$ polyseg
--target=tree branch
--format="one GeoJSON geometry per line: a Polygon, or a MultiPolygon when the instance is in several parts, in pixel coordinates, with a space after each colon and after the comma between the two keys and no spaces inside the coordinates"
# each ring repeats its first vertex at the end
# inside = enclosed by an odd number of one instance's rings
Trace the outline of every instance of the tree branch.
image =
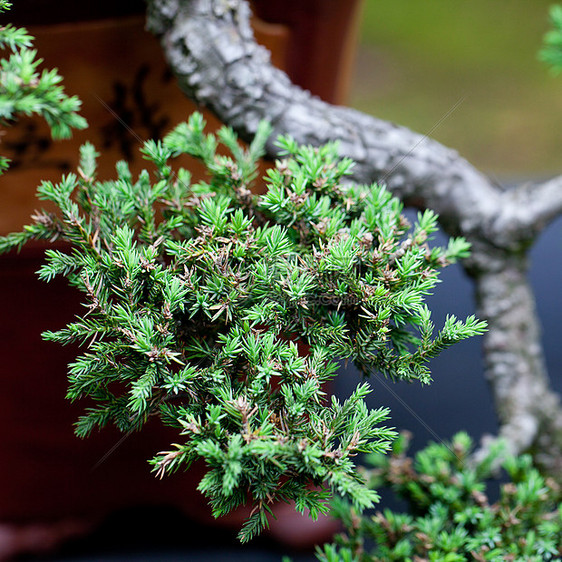
{"type": "Polygon", "coordinates": [[[512,190],[506,191],[503,197],[502,211],[497,217],[494,223],[494,230],[498,235],[503,232],[507,238],[522,240],[533,240],[548,224],[562,213],[562,175],[544,182],[538,183],[525,183],[512,190]]]}
{"type": "Polygon", "coordinates": [[[269,52],[255,43],[249,23],[249,7],[243,0],[154,0],[149,2],[149,28],[160,35],[168,61],[178,78],[179,85],[190,98],[212,110],[221,121],[231,125],[247,140],[252,138],[261,119],[269,120],[274,129],[268,149],[271,155],[277,153],[272,141],[280,134],[289,133],[300,143],[317,145],[336,140],[340,143],[340,154],[351,157],[357,164],[353,175],[357,181],[371,183],[376,180],[384,180],[395,193],[405,200],[413,200],[438,212],[448,231],[470,233],[478,226],[474,219],[475,215],[492,222],[494,213],[500,208],[501,190],[455,152],[430,139],[407,129],[347,108],[330,106],[291,83],[286,74],[270,65],[269,52]]]}
{"type": "Polygon", "coordinates": [[[248,141],[252,138],[260,120],[266,119],[273,125],[274,133],[267,148],[271,157],[277,153],[273,141],[276,136],[288,133],[300,143],[317,145],[336,140],[340,143],[340,153],[355,160],[354,180],[365,183],[383,181],[393,193],[406,202],[435,210],[445,231],[454,235],[463,234],[473,245],[473,255],[465,265],[477,284],[481,315],[489,321],[490,329],[486,337],[487,374],[493,389],[502,424],[502,434],[510,439],[513,452],[518,453],[534,445],[543,456],[544,466],[557,464],[549,449],[562,460],[562,413],[557,398],[548,388],[534,302],[525,275],[525,261],[513,262],[524,253],[532,240],[562,209],[562,179],[508,191],[502,189],[455,152],[430,139],[406,129],[347,108],[330,106],[294,85],[285,74],[272,66],[267,51],[255,43],[249,22],[250,10],[245,0],[148,0],[148,27],[160,37],[168,62],[178,77],[179,85],[192,100],[207,107],[248,141]],[[523,300],[525,304],[521,325],[515,317],[517,307],[523,300]],[[546,409],[552,423],[546,420],[546,409]],[[551,429],[553,437],[545,437],[551,429]]]}

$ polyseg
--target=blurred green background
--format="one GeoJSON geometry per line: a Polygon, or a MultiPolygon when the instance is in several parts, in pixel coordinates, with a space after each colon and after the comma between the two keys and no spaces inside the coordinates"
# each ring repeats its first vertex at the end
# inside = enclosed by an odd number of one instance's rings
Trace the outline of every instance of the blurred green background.
{"type": "Polygon", "coordinates": [[[483,171],[503,179],[545,175],[562,172],[562,76],[554,77],[537,58],[543,35],[549,27],[548,10],[553,1],[539,0],[365,0],[360,42],[349,104],[358,109],[423,133],[431,132],[431,137],[456,150],[483,171]],[[445,117],[460,100],[459,106],[445,117]]]}

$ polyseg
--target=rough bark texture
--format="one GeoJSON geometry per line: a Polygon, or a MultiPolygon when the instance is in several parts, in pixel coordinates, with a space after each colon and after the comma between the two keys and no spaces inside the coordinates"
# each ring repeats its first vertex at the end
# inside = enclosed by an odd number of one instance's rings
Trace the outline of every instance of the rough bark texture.
{"type": "MultiPolygon", "coordinates": [[[[526,252],[537,234],[562,211],[562,176],[541,184],[526,184],[511,190],[501,188],[453,151],[430,139],[406,129],[347,108],[331,106],[293,85],[285,74],[271,66],[267,51],[255,43],[249,22],[250,10],[245,0],[148,0],[148,27],[161,38],[166,56],[183,90],[191,99],[213,111],[221,120],[235,128],[243,138],[251,139],[261,118],[270,121],[274,129],[272,140],[279,134],[289,133],[299,142],[317,145],[333,140],[339,140],[341,154],[356,160],[354,179],[366,183],[383,180],[391,191],[406,202],[435,210],[446,233],[465,236],[473,245],[473,255],[465,265],[476,284],[480,317],[489,321],[489,330],[485,338],[487,373],[501,422],[501,435],[508,438],[515,454],[532,449],[537,460],[551,473],[562,479],[562,412],[558,397],[549,388],[539,336],[540,330],[533,297],[526,274],[526,252]]],[[[276,147],[272,143],[267,147],[271,156],[275,155],[276,147]]]]}
{"type": "Polygon", "coordinates": [[[489,330],[484,340],[487,379],[493,389],[497,414],[502,423],[500,435],[508,440],[513,454],[529,450],[533,452],[537,463],[548,473],[562,480],[562,419],[558,395],[550,390],[540,340],[540,331],[536,313],[534,296],[527,280],[527,267],[525,255],[495,255],[483,248],[477,255],[484,253],[487,261],[475,277],[479,316],[488,320],[489,330]]]}

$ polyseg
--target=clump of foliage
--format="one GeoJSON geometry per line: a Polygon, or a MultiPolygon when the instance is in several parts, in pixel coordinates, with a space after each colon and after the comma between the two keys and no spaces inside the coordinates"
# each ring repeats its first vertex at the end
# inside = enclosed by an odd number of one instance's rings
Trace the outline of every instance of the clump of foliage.
{"type": "Polygon", "coordinates": [[[543,478],[533,466],[531,457],[526,455],[516,458],[508,457],[500,441],[483,460],[476,461],[470,457],[472,442],[466,433],[458,433],[449,444],[431,444],[411,458],[405,455],[409,438],[402,436],[395,441],[392,455],[371,455],[370,462],[376,467],[366,471],[365,475],[373,489],[390,488],[401,498],[407,501],[410,513],[402,514],[386,509],[373,515],[360,515],[345,501],[336,501],[334,512],[344,523],[347,533],[337,536],[335,544],[327,545],[318,553],[318,559],[328,562],[437,561],[443,562],[484,561],[538,562],[562,559],[562,520],[561,489],[555,481],[543,478]],[[488,489],[494,468],[502,458],[509,481],[501,486],[498,500],[492,503],[488,489]]]}
{"type": "MultiPolygon", "coordinates": [[[[147,141],[141,151],[154,168],[133,178],[126,162],[118,162],[116,180],[100,182],[96,177],[96,150],[89,144],[82,146],[79,173],[66,175],[59,183],[43,182],[38,189],[38,198],[55,203],[58,213],[40,211],[23,231],[0,238],[0,252],[21,247],[30,240],[60,241],[66,245],[46,252],[47,260],[38,275],[47,281],[61,274],[84,295],[85,313],[61,330],[44,334],[45,338],[64,344],[79,342],[86,350],[69,367],[69,399],[90,399],[85,415],[76,424],[77,435],[84,436],[111,422],[124,432],[139,430],[151,415],[179,429],[182,442],[152,459],[155,472],[161,476],[203,458],[210,469],[199,485],[218,517],[249,501],[255,509],[239,535],[246,541],[265,526],[273,500],[295,501],[297,509],[315,516],[326,511],[330,492],[347,496],[357,511],[373,506],[378,494],[364,485],[352,459],[359,453],[385,452],[396,435],[381,424],[388,418],[388,409],[369,410],[364,401],[370,386],[362,382],[345,402],[326,396],[325,384],[334,377],[340,360],[352,360],[366,373],[377,371],[393,379],[431,381],[426,362],[454,342],[482,332],[485,326],[471,317],[464,323],[451,316],[436,334],[424,298],[435,287],[439,268],[468,253],[465,240],[453,238],[447,248],[431,248],[426,244],[437,227],[435,215],[427,210],[412,228],[401,214],[402,205],[382,187],[345,184],[353,163],[338,158],[336,144],[320,148],[302,147],[286,136],[277,142],[284,158],[267,172],[265,195],[257,196],[251,189],[270,129],[262,123],[253,144],[244,150],[231,129],[223,128],[215,135],[205,134],[203,117],[196,113],[161,142],[147,141]],[[190,173],[174,161],[184,153],[204,162],[210,181],[192,183],[190,173]]],[[[40,63],[27,32],[9,25],[0,28],[0,46],[10,52],[0,69],[0,123],[9,124],[19,115],[39,114],[47,120],[54,137],[62,138],[87,124],[77,113],[80,100],[65,95],[57,70],[36,71],[40,63]]],[[[0,0],[0,12],[10,4],[0,0]]]]}
{"type": "Polygon", "coordinates": [[[553,5],[550,9],[550,19],[552,28],[546,33],[543,39],[543,46],[539,53],[539,59],[549,65],[554,73],[558,73],[562,72],[562,5],[553,5]]]}
{"type": "Polygon", "coordinates": [[[153,414],[181,430],[182,441],[153,459],[154,470],[161,476],[203,458],[210,469],[198,487],[208,498],[217,517],[249,501],[256,507],[239,535],[246,541],[265,526],[273,500],[295,501],[297,509],[315,515],[325,511],[330,490],[348,497],[358,512],[378,499],[375,491],[364,486],[352,458],[359,453],[384,452],[395,434],[380,424],[388,417],[388,409],[369,410],[364,401],[370,387],[363,381],[345,402],[327,397],[324,385],[334,377],[340,360],[352,360],[365,372],[378,371],[393,379],[431,381],[426,362],[451,344],[483,331],[485,325],[471,317],[464,323],[450,316],[442,330],[435,332],[424,298],[436,286],[438,269],[468,252],[464,239],[452,239],[446,249],[426,245],[437,226],[433,212],[421,212],[413,228],[401,214],[402,204],[382,187],[344,183],[353,162],[338,159],[336,144],[317,148],[299,146],[288,136],[277,141],[284,158],[266,173],[266,194],[258,196],[250,190],[269,130],[264,123],[248,149],[241,148],[231,128],[221,128],[216,135],[205,134],[203,117],[196,113],[161,142],[147,141],[141,151],[154,168],[133,179],[126,162],[118,162],[115,181],[96,180],[96,153],[92,145],[82,146],[79,174],[69,174],[58,184],[44,182],[38,189],[38,197],[55,203],[60,213],[38,212],[32,225],[0,240],[0,250],[19,247],[32,239],[61,240],[71,245],[67,250],[50,249],[39,276],[46,281],[60,274],[84,294],[86,313],[62,330],[45,333],[47,339],[66,344],[79,341],[87,350],[70,365],[69,399],[88,398],[93,402],[75,428],[81,437],[111,422],[124,432],[138,430],[153,414]],[[173,164],[182,153],[203,161],[209,173],[210,181],[192,183],[189,171],[173,164]]]}
{"type": "MultiPolygon", "coordinates": [[[[0,27],[0,50],[7,51],[9,57],[0,59],[0,126],[10,125],[17,116],[39,115],[44,118],[50,127],[53,138],[68,138],[71,134],[72,129],[82,129],[86,127],[86,120],[77,113],[82,102],[74,96],[67,96],[61,85],[62,78],[55,69],[46,69],[39,73],[37,68],[43,60],[37,58],[37,52],[32,47],[33,37],[23,28],[18,28],[9,24],[0,27]]],[[[4,0],[0,0],[0,14],[6,11],[12,5],[4,0]]],[[[8,160],[4,157],[0,157],[0,173],[8,167],[8,160]]]]}

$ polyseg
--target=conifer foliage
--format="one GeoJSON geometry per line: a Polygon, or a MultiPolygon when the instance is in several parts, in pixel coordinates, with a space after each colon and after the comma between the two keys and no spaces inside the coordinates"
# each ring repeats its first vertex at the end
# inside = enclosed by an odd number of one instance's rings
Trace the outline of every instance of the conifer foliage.
{"type": "Polygon", "coordinates": [[[545,478],[533,467],[530,455],[514,457],[507,455],[504,442],[498,441],[485,457],[478,460],[471,458],[472,441],[466,433],[459,433],[448,443],[431,443],[413,458],[407,457],[408,436],[404,435],[394,441],[392,454],[369,456],[373,468],[364,472],[370,486],[377,489],[390,488],[408,504],[408,513],[398,513],[389,509],[361,516],[345,501],[334,502],[334,515],[341,518],[347,532],[336,537],[336,542],[318,549],[318,559],[324,562],[376,562],[429,561],[452,562],[477,561],[540,562],[562,560],[562,496],[560,486],[550,478],[545,478]],[[504,481],[498,494],[490,484],[499,463],[504,467],[504,481]]]}
{"type": "Polygon", "coordinates": [[[152,167],[134,179],[125,161],[117,163],[117,180],[96,180],[96,151],[90,143],[82,146],[79,173],[66,175],[57,185],[46,181],[38,188],[38,198],[56,203],[59,213],[38,212],[30,226],[0,240],[3,252],[33,239],[65,240],[68,250],[50,249],[38,276],[47,281],[60,274],[83,294],[85,313],[63,329],[43,336],[61,344],[79,342],[86,350],[69,366],[69,399],[89,398],[92,403],[75,426],[80,437],[111,422],[124,432],[139,430],[151,415],[179,429],[179,442],[150,461],[159,477],[204,458],[209,469],[198,487],[209,499],[216,517],[250,501],[255,508],[239,535],[247,541],[266,525],[273,500],[295,501],[297,509],[314,517],[325,510],[330,493],[345,495],[359,512],[377,500],[377,492],[365,486],[352,459],[359,453],[385,452],[395,433],[381,424],[388,418],[388,409],[369,410],[364,401],[370,387],[363,381],[344,402],[327,395],[324,385],[334,377],[340,360],[353,360],[365,373],[379,372],[393,379],[431,381],[426,362],[452,343],[483,331],[484,324],[469,317],[464,323],[451,316],[436,333],[423,298],[435,287],[439,268],[467,254],[468,246],[463,239],[452,239],[445,249],[426,244],[437,227],[435,214],[426,210],[412,227],[402,215],[402,204],[380,185],[362,186],[345,181],[354,163],[338,158],[336,144],[317,148],[299,146],[288,136],[277,141],[282,157],[266,174],[264,195],[252,186],[270,127],[263,123],[251,146],[242,148],[232,130],[225,126],[214,135],[205,133],[203,116],[196,114],[161,141],[147,141],[141,151],[152,167]],[[192,183],[189,171],[177,165],[175,158],[185,153],[205,163],[209,181],[192,183]]]}
{"type": "MultiPolygon", "coordinates": [[[[96,177],[97,150],[89,143],[81,148],[79,169],[56,183],[42,182],[37,197],[55,204],[57,212],[39,211],[23,231],[0,238],[0,253],[21,247],[30,240],[60,241],[64,245],[49,249],[38,276],[46,282],[61,274],[83,295],[85,312],[62,330],[44,333],[45,338],[62,344],[79,343],[84,351],[69,367],[68,398],[90,400],[75,428],[81,438],[110,422],[124,432],[138,431],[151,415],[178,429],[180,442],[152,458],[153,471],[160,477],[203,458],[209,469],[198,488],[209,498],[215,517],[249,501],[255,508],[239,534],[246,541],[265,527],[273,501],[294,501],[298,510],[314,517],[325,511],[332,492],[346,497],[358,512],[373,505],[379,496],[359,476],[352,458],[359,453],[384,453],[396,435],[383,424],[389,413],[386,408],[370,410],[364,400],[370,385],[362,381],[345,402],[329,396],[324,386],[335,376],[339,361],[352,360],[366,374],[377,372],[393,379],[431,381],[427,361],[453,343],[484,331],[484,324],[470,317],[464,323],[451,316],[436,333],[424,298],[436,286],[438,269],[469,252],[464,239],[452,239],[446,249],[427,246],[437,227],[433,212],[421,213],[414,227],[401,215],[402,205],[380,185],[364,186],[345,181],[354,163],[338,157],[335,143],[319,148],[298,146],[289,136],[276,141],[282,157],[265,175],[264,195],[256,195],[257,164],[271,129],[263,122],[251,146],[243,148],[230,127],[206,135],[203,117],[197,113],[161,141],[146,141],[141,152],[152,168],[134,179],[126,162],[116,163],[116,180],[100,182],[96,177]],[[189,171],[176,162],[182,154],[202,161],[208,172],[208,182],[193,182],[189,171]]],[[[39,63],[28,32],[8,25],[0,28],[0,48],[8,52],[0,67],[0,121],[4,126],[23,114],[39,114],[49,123],[54,138],[68,137],[72,129],[87,125],[78,114],[79,99],[65,95],[57,70],[37,71],[39,63]]],[[[10,5],[0,0],[0,12],[10,5]]]]}
{"type": "MultiPolygon", "coordinates": [[[[8,24],[0,27],[0,50],[8,54],[0,59],[0,124],[4,126],[12,123],[18,116],[35,114],[43,117],[50,127],[53,138],[60,139],[70,137],[72,129],[84,129],[87,125],[85,119],[77,113],[82,103],[76,96],[67,96],[61,84],[62,78],[56,69],[47,69],[37,72],[42,59],[37,58],[37,51],[32,49],[33,39],[24,28],[19,28],[8,24]]],[[[9,9],[12,4],[4,0],[0,0],[0,14],[9,9]]],[[[4,170],[8,163],[6,158],[0,157],[0,171],[4,170]]]]}

